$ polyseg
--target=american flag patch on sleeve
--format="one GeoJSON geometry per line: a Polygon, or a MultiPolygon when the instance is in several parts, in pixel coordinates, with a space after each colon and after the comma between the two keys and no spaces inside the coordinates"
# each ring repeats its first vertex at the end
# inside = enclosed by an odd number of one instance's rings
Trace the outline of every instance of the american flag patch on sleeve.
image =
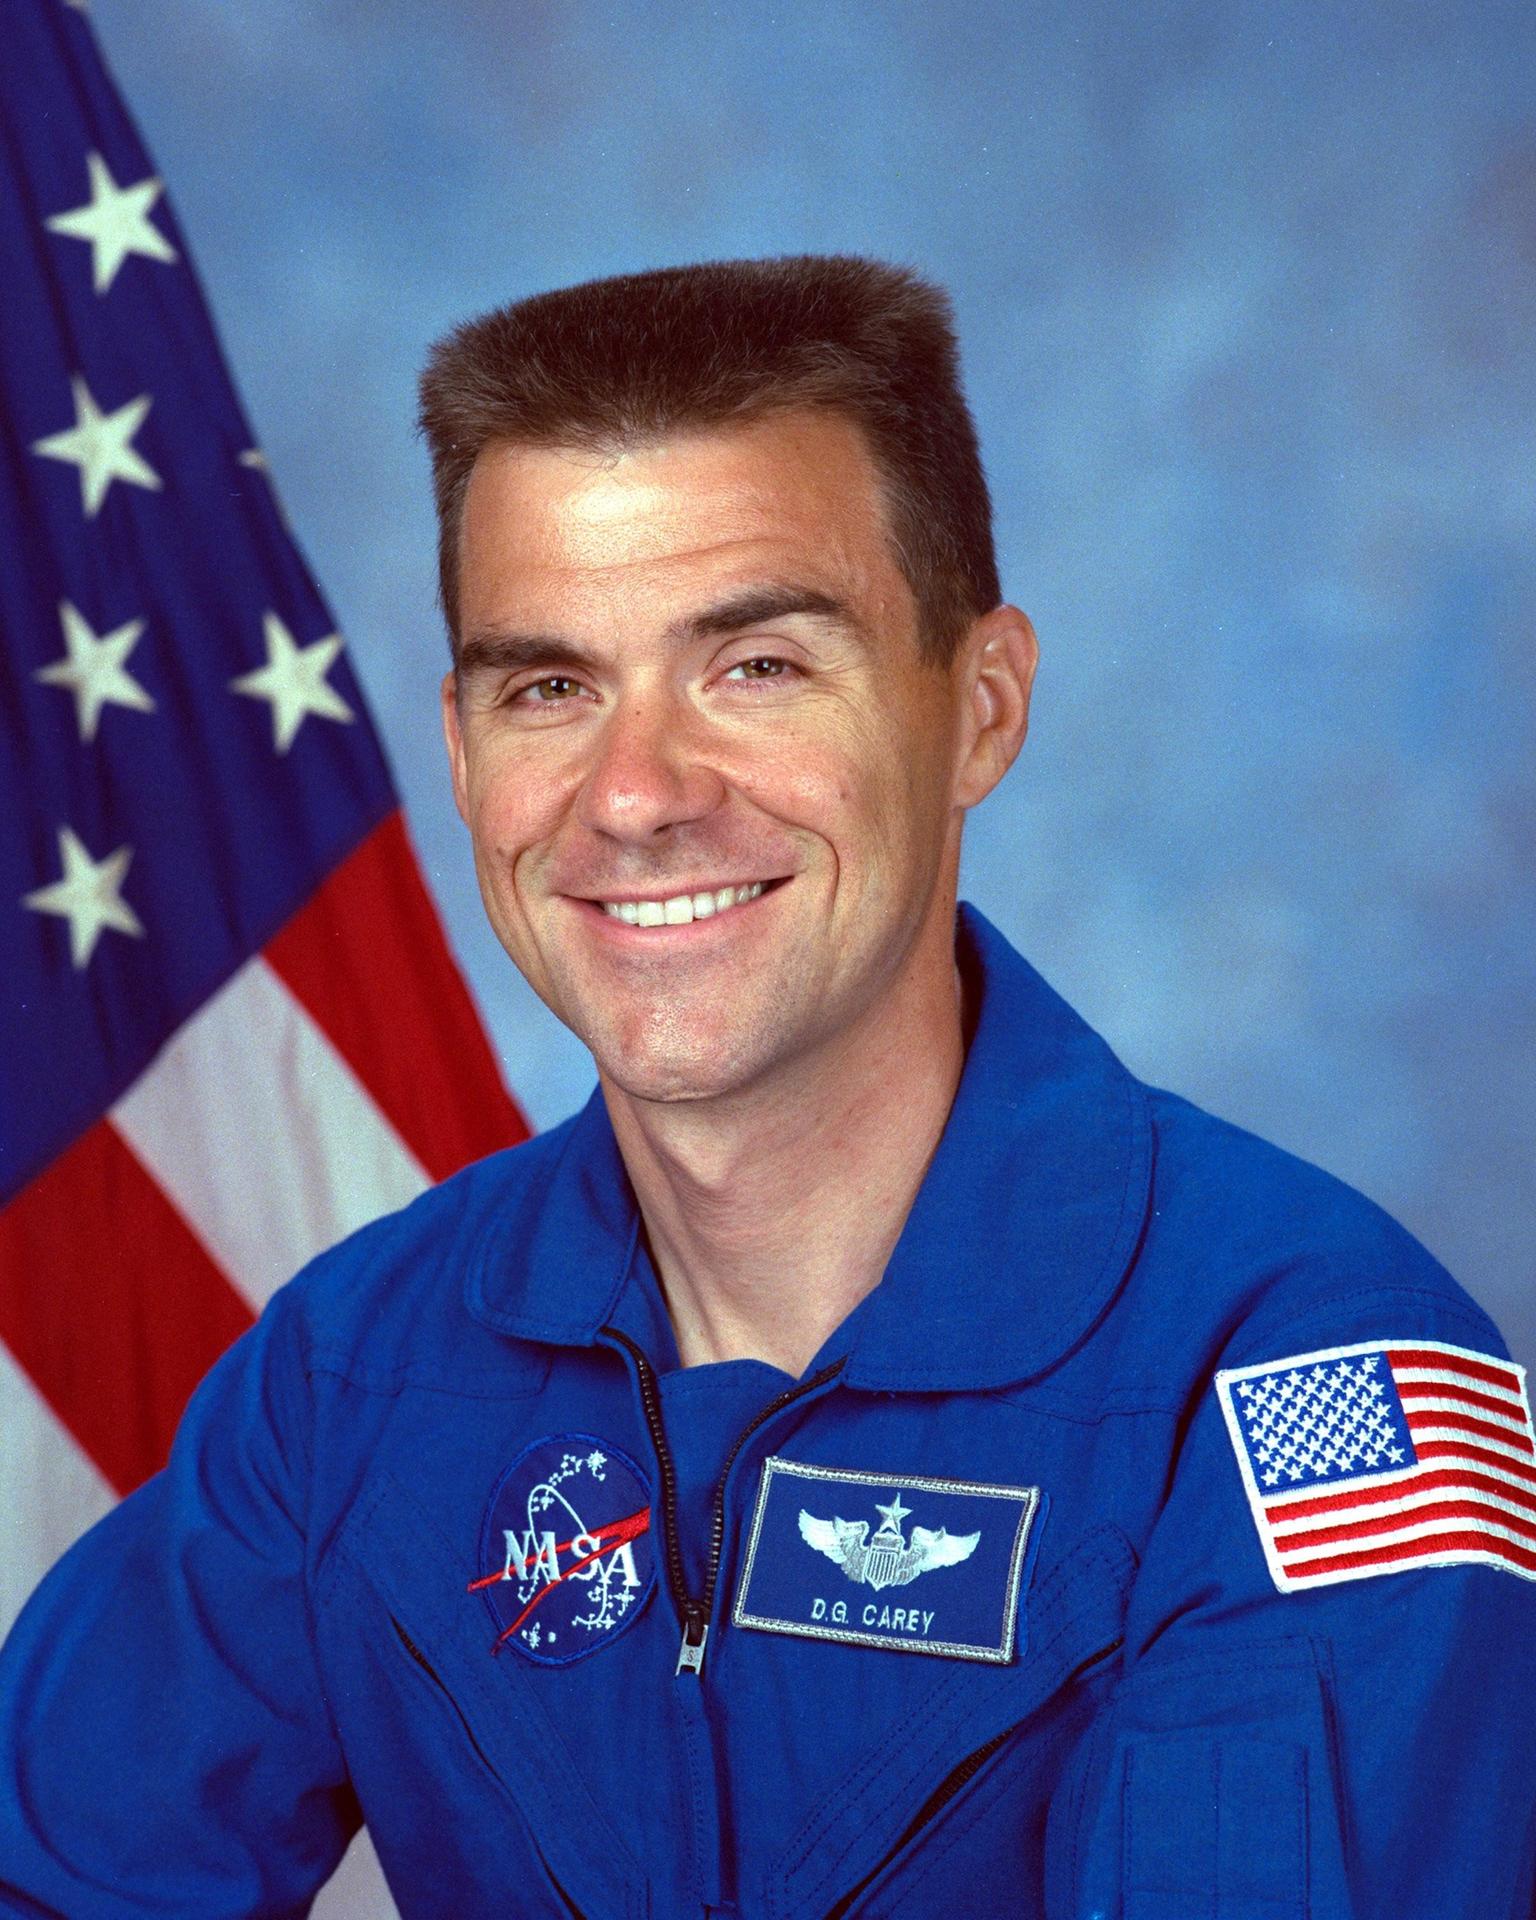
{"type": "Polygon", "coordinates": [[[1218,1373],[1216,1383],[1262,1546],[1277,1588],[1289,1591],[1424,1566],[1479,1562],[1536,1580],[1536,1442],[1522,1368],[1494,1356],[1421,1339],[1332,1348],[1218,1373]]]}

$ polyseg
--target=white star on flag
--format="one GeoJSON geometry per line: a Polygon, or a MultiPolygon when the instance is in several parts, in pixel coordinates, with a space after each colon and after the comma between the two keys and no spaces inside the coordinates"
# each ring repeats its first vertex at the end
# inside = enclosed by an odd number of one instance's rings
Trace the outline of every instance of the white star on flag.
{"type": "Polygon", "coordinates": [[[259,447],[252,446],[237,456],[240,466],[263,474],[268,483],[273,501],[285,529],[292,530],[285,506],[273,480],[269,461],[264,451],[259,447]]]}
{"type": "Polygon", "coordinates": [[[83,377],[75,376],[71,381],[76,417],[76,426],[33,443],[30,450],[42,456],[76,464],[80,470],[82,502],[87,518],[94,518],[113,480],[122,480],[155,491],[162,486],[160,477],[130,444],[152,405],[150,395],[141,395],[107,415],[99,410],[83,377]]]}
{"type": "Polygon", "coordinates": [[[148,218],[149,210],[164,189],[158,177],[150,176],[131,186],[118,187],[100,154],[92,152],[87,156],[90,202],[47,219],[46,228],[90,243],[93,251],[93,285],[98,296],[108,291],[127,256],[132,252],[161,262],[174,263],[179,258],[175,250],[148,218]]]}
{"type": "Polygon", "coordinates": [[[132,858],[132,848],[125,845],[97,862],[67,825],[58,832],[62,878],[23,896],[22,904],[33,911],[57,915],[69,920],[72,964],[77,971],[86,967],[104,930],[110,928],[135,937],[143,937],[145,930],[134,911],[121,897],[121,887],[132,858]]]}
{"type": "Polygon", "coordinates": [[[324,677],[342,650],[343,642],[335,633],[299,648],[282,619],[270,611],[264,616],[263,629],[268,658],[265,666],[230,681],[232,691],[271,702],[276,752],[285,754],[308,714],[348,723],[355,717],[346,702],[328,683],[324,677]]]}
{"type": "Polygon", "coordinates": [[[35,671],[34,678],[43,683],[64,687],[74,695],[82,741],[94,740],[103,706],[110,703],[149,713],[156,704],[142,685],[127,671],[126,662],[144,629],[143,619],[131,621],[100,637],[67,599],[58,606],[66,647],[66,657],[35,671]]]}

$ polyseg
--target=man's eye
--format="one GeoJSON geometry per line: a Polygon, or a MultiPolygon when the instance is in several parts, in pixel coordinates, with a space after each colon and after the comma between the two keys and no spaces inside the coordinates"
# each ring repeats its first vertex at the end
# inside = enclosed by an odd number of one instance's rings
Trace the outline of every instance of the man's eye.
{"type": "Polygon", "coordinates": [[[779,658],[771,656],[755,656],[738,663],[727,671],[726,677],[740,676],[746,681],[756,681],[781,677],[790,664],[779,658]]]}
{"type": "Polygon", "coordinates": [[[572,677],[561,675],[551,675],[522,687],[513,698],[520,700],[527,696],[533,704],[555,704],[567,699],[577,691],[579,684],[572,677]]]}

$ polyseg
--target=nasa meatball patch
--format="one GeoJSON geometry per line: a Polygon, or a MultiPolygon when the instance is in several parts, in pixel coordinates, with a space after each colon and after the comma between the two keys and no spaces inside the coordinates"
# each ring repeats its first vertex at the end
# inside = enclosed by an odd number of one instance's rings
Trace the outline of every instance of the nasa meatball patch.
{"type": "Polygon", "coordinates": [[[482,1574],[470,1587],[483,1593],[497,1627],[495,1650],[510,1646],[536,1665],[565,1665],[605,1646],[638,1616],[657,1578],[649,1484],[636,1462],[611,1443],[587,1434],[562,1434],[535,1441],[518,1456],[496,1487],[485,1515],[481,1547],[482,1574]]]}
{"type": "Polygon", "coordinates": [[[809,1465],[774,1456],[766,1460],[732,1617],[737,1626],[865,1646],[1000,1663],[1015,1658],[1018,1604],[1042,1498],[1039,1489],[809,1465]]]}

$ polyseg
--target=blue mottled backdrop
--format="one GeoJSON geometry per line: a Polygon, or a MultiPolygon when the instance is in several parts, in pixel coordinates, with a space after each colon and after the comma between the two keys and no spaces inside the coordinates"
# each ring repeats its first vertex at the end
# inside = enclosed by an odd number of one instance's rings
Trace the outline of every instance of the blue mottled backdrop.
{"type": "Polygon", "coordinates": [[[403,0],[95,0],[95,26],[169,184],[289,514],[337,611],[389,744],[431,880],[516,1088],[540,1126],[570,1111],[592,1083],[588,1057],[525,990],[487,931],[441,766],[434,701],[442,664],[425,455],[412,433],[414,376],[428,342],[453,322],[516,295],[607,272],[720,255],[856,249],[915,264],[952,288],[995,495],[1005,582],[1043,637],[1035,730],[1020,766],[971,824],[966,889],[1146,1078],[1175,1088],[1343,1174],[1409,1223],[1503,1321],[1518,1358],[1536,1362],[1536,1155],[1536,777],[1536,493],[1531,415],[1536,404],[1536,13],[1527,2],[1045,5],[787,0],[775,7],[403,0]]]}

